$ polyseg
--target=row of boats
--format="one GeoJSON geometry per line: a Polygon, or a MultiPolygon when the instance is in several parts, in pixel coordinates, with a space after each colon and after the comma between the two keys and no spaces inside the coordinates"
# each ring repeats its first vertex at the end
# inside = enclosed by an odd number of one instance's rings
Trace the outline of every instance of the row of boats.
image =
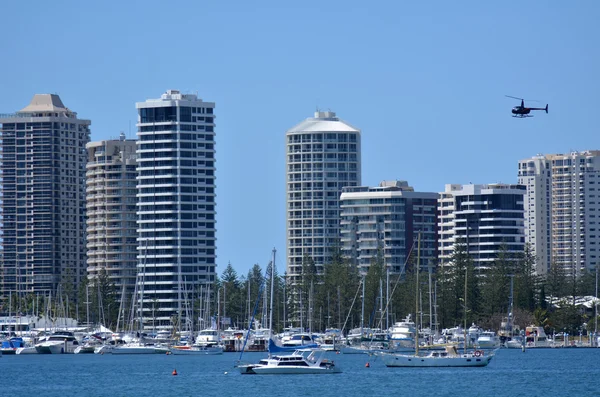
{"type": "Polygon", "coordinates": [[[91,333],[80,339],[75,336],[74,332],[66,330],[57,330],[57,331],[32,337],[12,336],[1,341],[0,348],[0,354],[8,355],[17,354],[83,354],[87,353],[104,354],[147,354],[210,355],[223,353],[223,346],[219,345],[216,340],[217,330],[209,330],[202,332],[192,341],[180,340],[175,343],[167,338],[152,338],[139,334],[119,334],[108,332],[101,332],[91,333]]]}

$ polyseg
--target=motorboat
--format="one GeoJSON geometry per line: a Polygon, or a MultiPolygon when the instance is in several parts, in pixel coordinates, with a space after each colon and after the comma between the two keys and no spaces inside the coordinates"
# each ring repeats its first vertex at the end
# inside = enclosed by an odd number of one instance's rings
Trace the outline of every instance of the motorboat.
{"type": "Polygon", "coordinates": [[[495,351],[486,353],[482,350],[476,350],[470,353],[459,353],[454,345],[446,346],[445,351],[430,351],[426,356],[403,354],[381,353],[376,354],[382,357],[384,364],[388,367],[482,367],[487,366],[494,356],[495,351]]]}
{"type": "Polygon", "coordinates": [[[395,348],[409,348],[414,349],[415,345],[415,339],[416,327],[415,322],[411,320],[411,315],[409,314],[403,321],[397,322],[391,327],[390,332],[390,341],[391,345],[395,348]]]}
{"type": "Polygon", "coordinates": [[[173,346],[169,348],[169,353],[176,355],[214,355],[223,354],[223,347],[216,345],[211,346],[191,345],[183,345],[181,346],[173,346]]]}
{"type": "Polygon", "coordinates": [[[219,344],[219,332],[215,329],[205,329],[199,331],[195,340],[195,344],[205,346],[213,346],[219,344]]]}
{"type": "Polygon", "coordinates": [[[275,355],[261,360],[256,364],[238,365],[241,374],[313,374],[340,373],[341,371],[332,361],[324,358],[325,350],[319,349],[312,349],[308,350],[297,350],[293,353],[288,355],[275,355]]]}
{"type": "Polygon", "coordinates": [[[0,345],[0,354],[5,355],[14,355],[17,353],[17,349],[27,346],[21,337],[13,337],[9,339],[2,341],[0,345]]]}
{"type": "Polygon", "coordinates": [[[157,351],[157,346],[152,344],[148,344],[140,342],[132,342],[130,343],[116,346],[111,349],[112,354],[150,354],[163,353],[168,350],[157,351]]]}
{"type": "Polygon", "coordinates": [[[522,349],[526,346],[525,345],[523,338],[520,336],[513,336],[511,339],[507,340],[504,344],[506,348],[515,348],[522,349]]]}
{"type": "Polygon", "coordinates": [[[285,347],[299,348],[302,347],[315,347],[316,343],[316,336],[312,334],[308,333],[299,333],[291,336],[291,338],[284,342],[282,342],[282,346],[285,347]]]}
{"type": "Polygon", "coordinates": [[[75,349],[79,346],[79,343],[71,331],[58,331],[46,337],[46,338],[35,345],[36,353],[43,354],[57,354],[74,353],[75,349]]]}
{"type": "Polygon", "coordinates": [[[531,348],[539,348],[552,347],[553,345],[552,341],[548,338],[545,332],[543,327],[539,326],[532,325],[526,327],[525,334],[526,347],[531,348]]]}
{"type": "Polygon", "coordinates": [[[294,344],[286,346],[278,344],[273,338],[270,338],[268,342],[268,348],[267,350],[271,353],[294,352],[299,349],[312,349],[319,348],[319,345],[315,343],[307,343],[303,345],[294,344]]]}
{"type": "Polygon", "coordinates": [[[341,338],[342,338],[341,334],[341,330],[337,329],[326,329],[325,334],[322,339],[322,343],[320,344],[320,348],[327,351],[339,351],[341,338]]]}
{"type": "Polygon", "coordinates": [[[477,345],[479,349],[494,349],[499,348],[501,344],[499,339],[493,331],[483,331],[479,336],[476,341],[476,345],[477,345]]]}

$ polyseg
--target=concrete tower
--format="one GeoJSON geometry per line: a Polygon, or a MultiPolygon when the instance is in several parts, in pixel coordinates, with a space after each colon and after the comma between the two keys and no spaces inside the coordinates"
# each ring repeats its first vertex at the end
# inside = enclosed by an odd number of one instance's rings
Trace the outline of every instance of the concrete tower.
{"type": "Polygon", "coordinates": [[[120,140],[111,140],[87,143],[88,156],[86,188],[87,192],[87,261],[88,278],[92,280],[98,277],[101,271],[105,270],[109,280],[117,288],[119,301],[123,294],[124,304],[129,304],[134,292],[137,272],[137,240],[136,155],[136,140],[125,140],[125,136],[122,132],[120,140]]]}
{"type": "Polygon", "coordinates": [[[197,295],[202,286],[204,291],[214,282],[216,273],[215,202],[215,140],[214,103],[204,101],[192,94],[183,94],[176,90],[168,90],[161,98],[135,104],[138,110],[137,174],[138,182],[138,300],[143,312],[146,328],[153,327],[167,329],[179,326],[190,315],[192,297],[197,295]]]}
{"type": "Polygon", "coordinates": [[[0,115],[2,147],[2,156],[0,163],[2,178],[1,193],[2,231],[1,292],[56,294],[59,284],[75,289],[86,274],[85,228],[85,178],[87,154],[85,147],[90,138],[90,120],[77,119],[77,114],[64,105],[57,94],[36,94],[28,106],[14,114],[0,115]]]}
{"type": "Polygon", "coordinates": [[[287,204],[286,208],[287,256],[287,271],[291,282],[296,282],[301,273],[303,260],[313,260],[318,272],[322,270],[322,266],[330,261],[333,247],[340,247],[340,196],[345,186],[359,186],[361,182],[361,134],[359,130],[337,117],[334,112],[316,112],[315,117],[306,119],[286,132],[286,184],[287,204]]]}

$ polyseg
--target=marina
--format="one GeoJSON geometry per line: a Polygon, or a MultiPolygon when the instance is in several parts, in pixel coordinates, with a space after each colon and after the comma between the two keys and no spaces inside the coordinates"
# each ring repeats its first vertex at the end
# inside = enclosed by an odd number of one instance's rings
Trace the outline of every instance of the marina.
{"type": "MultiPolygon", "coordinates": [[[[402,389],[403,394],[418,396],[423,395],[450,396],[462,395],[529,396],[547,396],[551,385],[560,385],[560,395],[597,396],[597,380],[600,374],[597,364],[599,349],[531,349],[524,352],[516,349],[500,349],[489,365],[483,368],[388,368],[378,357],[326,353],[326,357],[342,368],[342,373],[331,376],[318,377],[317,384],[312,376],[285,375],[269,376],[242,376],[234,367],[238,355],[228,354],[201,357],[168,355],[51,355],[5,356],[0,359],[0,365],[5,379],[22,380],[4,383],[3,395],[18,396],[43,395],[49,397],[71,395],[100,396],[155,396],[218,395],[222,397],[239,396],[242,390],[260,390],[260,394],[279,395],[284,389],[289,396],[309,395],[357,397],[372,394],[377,391],[402,389]],[[26,376],[25,374],[43,374],[43,376],[26,376]],[[178,376],[171,375],[175,368],[178,376]]],[[[256,363],[265,357],[265,353],[245,353],[244,360],[256,363]]]]}

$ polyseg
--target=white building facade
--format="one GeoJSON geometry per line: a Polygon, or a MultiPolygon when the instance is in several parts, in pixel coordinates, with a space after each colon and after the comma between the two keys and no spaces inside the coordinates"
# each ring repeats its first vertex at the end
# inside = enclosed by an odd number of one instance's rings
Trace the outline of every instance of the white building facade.
{"type": "Polygon", "coordinates": [[[334,112],[316,112],[314,118],[308,118],[286,132],[286,199],[287,272],[293,283],[301,273],[303,261],[308,258],[314,262],[318,271],[322,271],[322,266],[331,261],[333,249],[340,246],[340,196],[345,186],[359,186],[361,182],[361,131],[338,118],[334,112]]]}
{"type": "Polygon", "coordinates": [[[152,99],[136,104],[138,111],[137,173],[138,221],[138,301],[143,308],[145,327],[172,328],[188,317],[192,294],[213,283],[216,275],[215,174],[215,119],[213,102],[205,102],[193,94],[183,94],[176,90],[169,90],[158,99],[152,99]]]}
{"type": "Polygon", "coordinates": [[[104,269],[108,279],[116,288],[119,293],[118,300],[123,299],[123,304],[130,304],[135,288],[137,272],[137,237],[136,140],[125,140],[125,136],[122,132],[120,139],[91,142],[86,145],[88,156],[86,180],[87,224],[87,265],[88,279],[94,281],[104,269]]]}
{"type": "Polygon", "coordinates": [[[526,222],[529,226],[526,230],[528,240],[537,241],[546,241],[548,252],[536,245],[536,253],[538,259],[538,273],[546,273],[553,262],[569,274],[580,274],[585,271],[594,271],[598,264],[600,245],[599,219],[600,215],[600,151],[584,151],[533,157],[519,162],[519,180],[526,182],[528,199],[527,204],[529,209],[526,213],[526,222]],[[542,223],[537,220],[541,217],[547,221],[542,223]],[[546,194],[546,200],[541,198],[546,194]]]}
{"type": "Polygon", "coordinates": [[[552,220],[552,160],[551,156],[538,155],[529,159],[520,161],[518,173],[518,184],[526,186],[526,192],[524,198],[524,211],[525,241],[530,247],[536,258],[536,273],[542,275],[549,271],[552,260],[552,220]]]}
{"type": "Polygon", "coordinates": [[[525,187],[520,185],[495,184],[485,185],[462,185],[450,184],[445,186],[445,191],[440,194],[438,205],[439,221],[438,225],[439,239],[439,261],[442,266],[451,264],[451,260],[456,244],[464,244],[467,252],[472,259],[476,269],[483,270],[489,269],[500,253],[504,250],[509,254],[520,254],[525,251],[523,198],[525,193],[525,187]]]}

